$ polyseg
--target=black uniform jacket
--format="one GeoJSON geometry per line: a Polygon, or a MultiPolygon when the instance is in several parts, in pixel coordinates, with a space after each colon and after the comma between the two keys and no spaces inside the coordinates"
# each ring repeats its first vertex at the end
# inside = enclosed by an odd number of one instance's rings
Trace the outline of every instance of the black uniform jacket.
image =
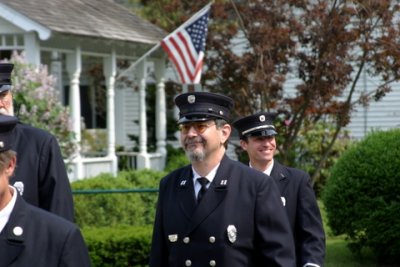
{"type": "Polygon", "coordinates": [[[277,184],[284,202],[286,210],[295,238],[297,265],[302,267],[307,263],[311,263],[315,265],[323,266],[325,254],[325,236],[320,211],[316,199],[315,194],[310,182],[310,176],[305,172],[298,169],[287,167],[274,160],[274,165],[271,174],[277,184]]]}
{"type": "Polygon", "coordinates": [[[295,265],[295,258],[294,243],[289,223],[282,204],[277,187],[271,178],[265,179],[265,175],[239,162],[233,161],[225,156],[221,162],[214,179],[204,196],[200,204],[196,207],[192,170],[190,165],[174,171],[161,180],[158,203],[154,228],[150,260],[150,267],[165,266],[223,266],[227,267],[278,266],[290,267],[295,265]]]}
{"type": "Polygon", "coordinates": [[[18,184],[23,184],[23,198],[29,203],[61,216],[73,222],[74,212],[73,201],[71,189],[62,155],[57,141],[55,137],[49,133],[41,129],[32,127],[26,124],[18,123],[14,130],[15,138],[13,150],[17,152],[17,164],[14,175],[10,180],[10,184],[18,188],[18,184]]]}
{"type": "Polygon", "coordinates": [[[21,196],[17,195],[16,203],[8,221],[4,228],[0,234],[0,267],[56,267],[60,266],[67,267],[85,267],[90,266],[90,261],[87,249],[79,229],[75,224],[63,218],[26,203],[21,196]]]}

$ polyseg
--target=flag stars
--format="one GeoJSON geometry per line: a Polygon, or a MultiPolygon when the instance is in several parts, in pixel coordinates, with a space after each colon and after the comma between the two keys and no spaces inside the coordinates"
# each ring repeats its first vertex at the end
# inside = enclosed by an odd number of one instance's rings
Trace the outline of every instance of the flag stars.
{"type": "Polygon", "coordinates": [[[203,51],[205,46],[206,40],[207,30],[208,32],[207,26],[209,17],[209,13],[208,12],[202,16],[197,20],[186,28],[186,30],[190,36],[190,37],[197,52],[203,51]]]}

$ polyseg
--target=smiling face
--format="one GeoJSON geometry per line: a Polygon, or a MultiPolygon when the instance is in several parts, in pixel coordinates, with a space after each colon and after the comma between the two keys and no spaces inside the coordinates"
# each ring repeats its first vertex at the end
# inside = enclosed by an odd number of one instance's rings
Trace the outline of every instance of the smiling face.
{"type": "Polygon", "coordinates": [[[9,178],[13,173],[15,168],[16,160],[15,152],[9,151],[5,151],[7,152],[0,152],[0,210],[1,210],[8,204],[12,197],[12,194],[9,187],[9,178]]]}
{"type": "Polygon", "coordinates": [[[265,171],[272,162],[276,149],[276,141],[274,136],[252,136],[254,137],[249,137],[245,140],[240,140],[241,147],[248,153],[251,165],[255,168],[261,171],[265,171]]]}
{"type": "Polygon", "coordinates": [[[225,141],[228,139],[230,132],[230,127],[227,123],[219,128],[214,120],[210,120],[203,122],[194,122],[182,124],[180,127],[181,131],[181,144],[187,155],[191,161],[199,162],[204,161],[209,159],[213,160],[214,157],[218,157],[220,149],[224,146],[225,141]]]}

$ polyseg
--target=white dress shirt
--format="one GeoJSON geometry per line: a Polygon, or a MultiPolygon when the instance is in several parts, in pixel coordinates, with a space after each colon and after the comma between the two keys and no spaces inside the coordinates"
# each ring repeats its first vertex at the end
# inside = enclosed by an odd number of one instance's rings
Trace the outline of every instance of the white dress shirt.
{"type": "Polygon", "coordinates": [[[15,188],[11,186],[9,186],[11,191],[12,191],[12,198],[6,206],[1,210],[0,211],[0,233],[1,233],[8,221],[11,213],[15,205],[16,200],[17,196],[17,192],[15,188]]]}

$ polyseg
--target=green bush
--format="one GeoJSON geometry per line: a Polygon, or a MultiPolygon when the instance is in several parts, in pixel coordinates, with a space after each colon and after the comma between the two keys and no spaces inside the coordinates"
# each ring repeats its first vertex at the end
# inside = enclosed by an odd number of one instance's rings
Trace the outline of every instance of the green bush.
{"type": "Polygon", "coordinates": [[[85,228],[82,229],[82,233],[89,251],[90,256],[93,267],[121,267],[134,266],[139,267],[148,266],[151,238],[152,226],[148,225],[149,226],[135,227],[123,227],[85,228]]]}
{"type": "Polygon", "coordinates": [[[378,260],[400,263],[400,152],[400,128],[385,132],[376,132],[369,135],[363,140],[346,151],[340,158],[334,166],[323,193],[323,200],[327,213],[330,227],[335,235],[345,234],[351,243],[351,250],[359,252],[364,248],[370,248],[375,252],[378,260]]]}
{"type": "Polygon", "coordinates": [[[72,188],[74,192],[75,218],[77,224],[82,227],[91,226],[103,227],[104,226],[129,225],[136,226],[141,225],[152,224],[154,220],[155,207],[157,199],[157,192],[146,192],[146,189],[158,189],[159,180],[165,173],[149,170],[139,170],[137,171],[126,171],[119,173],[118,177],[114,177],[110,174],[102,174],[93,178],[81,180],[71,183],[72,188]],[[78,192],[83,190],[87,192],[95,190],[103,190],[105,189],[136,189],[143,190],[143,192],[115,193],[92,193],[78,194],[78,192]]]}

